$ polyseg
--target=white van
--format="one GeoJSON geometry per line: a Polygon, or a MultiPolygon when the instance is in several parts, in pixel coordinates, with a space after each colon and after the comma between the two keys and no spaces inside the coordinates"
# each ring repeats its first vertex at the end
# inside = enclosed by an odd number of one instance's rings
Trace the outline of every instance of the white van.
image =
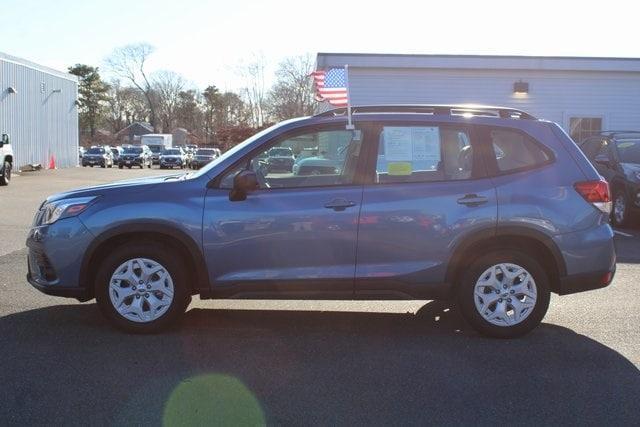
{"type": "Polygon", "coordinates": [[[147,134],[141,136],[140,140],[140,144],[148,146],[152,153],[152,164],[159,164],[159,157],[162,151],[169,148],[172,148],[172,134],[147,134]]]}

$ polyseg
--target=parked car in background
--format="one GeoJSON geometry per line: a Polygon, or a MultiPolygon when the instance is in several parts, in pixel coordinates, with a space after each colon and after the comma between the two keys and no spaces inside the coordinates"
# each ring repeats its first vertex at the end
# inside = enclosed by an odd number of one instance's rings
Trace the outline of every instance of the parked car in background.
{"type": "Polygon", "coordinates": [[[114,163],[117,164],[119,163],[119,158],[123,151],[122,147],[118,146],[114,147],[110,147],[110,150],[113,156],[114,163]]]}
{"type": "Polygon", "coordinates": [[[13,156],[14,156],[11,144],[10,138],[8,134],[2,134],[0,141],[0,186],[5,186],[9,184],[11,180],[12,171],[13,165],[13,156]]]}
{"type": "Polygon", "coordinates": [[[140,144],[148,147],[152,154],[151,155],[152,164],[159,164],[159,158],[162,151],[172,147],[172,134],[145,134],[140,137],[140,144]]]}
{"type": "MultiPolygon", "coordinates": [[[[609,187],[571,139],[559,126],[514,109],[496,107],[420,106],[352,107],[354,129],[346,129],[345,108],[278,124],[256,134],[195,173],[147,178],[61,193],[45,199],[28,234],[28,281],[44,293],[88,300],[95,297],[102,312],[116,326],[130,332],[154,332],[173,324],[186,310],[193,294],[206,298],[414,299],[421,300],[443,299],[456,301],[464,318],[482,334],[503,338],[521,336],[539,325],[547,310],[551,291],[562,295],[609,286],[614,276],[616,259],[612,229],[608,222],[611,205],[609,187]],[[331,174],[297,176],[267,172],[260,166],[262,154],[276,147],[290,147],[299,141],[319,146],[322,153],[343,153],[342,164],[331,174]]],[[[569,299],[564,306],[569,310],[576,299],[569,299]]]]}
{"type": "Polygon", "coordinates": [[[152,155],[150,150],[147,146],[143,145],[141,146],[126,146],[123,150],[118,163],[118,166],[121,170],[125,167],[129,168],[136,167],[145,168],[143,167],[151,168],[152,163],[151,156],[152,155]]]}
{"type": "Polygon", "coordinates": [[[606,131],[588,138],[579,145],[582,150],[598,171],[611,185],[613,204],[611,219],[614,225],[623,227],[634,223],[640,212],[640,131],[606,131]]]}
{"type": "Polygon", "coordinates": [[[109,148],[105,148],[101,146],[94,146],[87,150],[82,159],[81,163],[83,167],[89,166],[91,167],[95,166],[99,166],[103,168],[107,167],[109,168],[113,167],[114,163],[113,154],[109,148]]]}
{"type": "Polygon", "coordinates": [[[192,158],[189,166],[193,169],[198,169],[204,166],[212,161],[217,157],[217,153],[215,149],[209,148],[199,148],[195,153],[192,158]]]}
{"type": "Polygon", "coordinates": [[[159,164],[161,169],[169,168],[173,169],[175,167],[180,168],[184,168],[186,164],[186,156],[182,149],[183,148],[171,148],[163,150],[159,158],[159,164]]]}
{"type": "Polygon", "coordinates": [[[269,150],[268,155],[266,161],[266,166],[269,172],[274,172],[278,171],[283,172],[291,172],[294,164],[295,160],[292,149],[288,147],[277,147],[269,150]]]}

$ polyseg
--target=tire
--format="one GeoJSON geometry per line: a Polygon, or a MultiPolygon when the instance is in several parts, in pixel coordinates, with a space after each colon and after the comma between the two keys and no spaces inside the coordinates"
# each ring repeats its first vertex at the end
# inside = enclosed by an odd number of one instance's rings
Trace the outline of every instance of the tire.
{"type": "Polygon", "coordinates": [[[6,186],[10,184],[11,178],[12,168],[12,164],[9,162],[5,161],[4,164],[2,171],[0,174],[0,186],[6,186]]]}
{"type": "Polygon", "coordinates": [[[131,166],[127,166],[128,170],[129,169],[133,168],[131,166]]]}
{"type": "Polygon", "coordinates": [[[103,163],[99,166],[102,168],[106,168],[106,163],[103,163]]]}
{"type": "Polygon", "coordinates": [[[144,169],[144,163],[141,163],[140,165],[140,169],[144,169]]]}
{"type": "Polygon", "coordinates": [[[484,335],[497,338],[514,338],[526,334],[540,324],[548,309],[550,298],[549,279],[543,267],[531,256],[518,250],[505,249],[492,251],[479,257],[466,268],[457,286],[457,301],[463,316],[475,330],[484,335]],[[500,264],[503,264],[509,274],[514,274],[522,267],[532,280],[522,281],[522,274],[511,279],[503,273],[500,264]],[[519,301],[520,319],[514,301],[519,301]],[[484,281],[495,286],[482,285],[484,281]],[[485,315],[480,314],[483,304],[485,315]],[[491,276],[493,271],[495,279],[491,276]]]}
{"type": "Polygon", "coordinates": [[[614,190],[613,195],[613,204],[611,212],[611,220],[613,225],[619,227],[625,227],[629,225],[630,221],[629,201],[624,189],[619,187],[614,190]]]}
{"type": "Polygon", "coordinates": [[[94,286],[97,303],[101,311],[113,326],[130,333],[153,333],[158,332],[178,323],[192,299],[187,285],[187,273],[183,266],[182,260],[175,256],[175,252],[156,242],[147,241],[119,246],[103,260],[99,266],[95,266],[98,270],[94,286]],[[125,278],[128,274],[130,265],[134,267],[133,272],[139,272],[140,263],[143,259],[161,266],[169,274],[165,280],[158,280],[160,276],[155,273],[150,275],[148,284],[143,290],[139,289],[140,283],[130,284],[135,280],[114,279],[114,275],[120,271],[125,278]],[[156,305],[158,311],[155,319],[151,303],[156,305]],[[121,298],[120,306],[123,314],[114,306],[121,298]],[[131,264],[127,265],[130,260],[135,260],[131,264]],[[172,287],[173,296],[169,297],[172,287]]]}
{"type": "Polygon", "coordinates": [[[118,165],[119,170],[120,169],[123,169],[123,165],[118,165]]]}

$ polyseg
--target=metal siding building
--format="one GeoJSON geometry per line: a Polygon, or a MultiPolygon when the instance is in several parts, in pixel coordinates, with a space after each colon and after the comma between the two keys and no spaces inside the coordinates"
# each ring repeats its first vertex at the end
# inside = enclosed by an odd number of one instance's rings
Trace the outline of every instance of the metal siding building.
{"type": "Polygon", "coordinates": [[[0,133],[9,133],[15,156],[14,167],[16,169],[30,163],[40,163],[46,168],[54,155],[57,167],[69,167],[78,165],[78,109],[76,104],[78,93],[78,81],[76,76],[48,68],[23,59],[0,53],[0,133]]]}
{"type": "Polygon", "coordinates": [[[537,57],[511,56],[353,54],[319,53],[317,57],[317,69],[349,65],[349,80],[352,104],[428,103],[441,104],[474,103],[506,106],[522,109],[538,117],[555,121],[579,139],[591,129],[640,129],[640,59],[628,58],[537,57]],[[515,82],[528,83],[528,93],[514,93],[515,82]]]}

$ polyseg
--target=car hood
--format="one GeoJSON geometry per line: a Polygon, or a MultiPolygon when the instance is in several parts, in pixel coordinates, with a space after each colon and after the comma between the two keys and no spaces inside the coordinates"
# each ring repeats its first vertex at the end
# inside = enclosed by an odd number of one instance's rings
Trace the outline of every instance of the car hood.
{"type": "Polygon", "coordinates": [[[150,188],[168,181],[175,181],[175,175],[167,175],[165,176],[158,176],[118,181],[111,183],[88,187],[55,194],[48,197],[45,202],[46,203],[74,197],[99,196],[116,191],[129,191],[134,192],[147,190],[150,188]]]}

